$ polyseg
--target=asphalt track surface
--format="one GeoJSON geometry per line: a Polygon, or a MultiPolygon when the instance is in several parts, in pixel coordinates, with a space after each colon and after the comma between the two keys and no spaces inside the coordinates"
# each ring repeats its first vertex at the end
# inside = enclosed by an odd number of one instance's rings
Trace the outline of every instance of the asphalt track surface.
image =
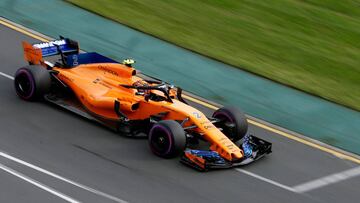
{"type": "MultiPolygon", "coordinates": [[[[273,153],[255,163],[240,169],[218,170],[205,173],[200,173],[179,163],[177,159],[162,159],[153,155],[148,148],[147,140],[126,138],[83,118],[49,104],[36,102],[26,102],[19,99],[15,94],[12,80],[4,76],[8,75],[12,76],[18,68],[25,65],[21,45],[22,40],[36,42],[36,40],[0,24],[0,59],[1,63],[0,76],[0,202],[197,202],[359,202],[360,169],[358,164],[342,159],[320,150],[252,125],[250,127],[249,132],[273,143],[273,153]]],[[[193,104],[209,115],[213,111],[194,102],[193,104]]]]}

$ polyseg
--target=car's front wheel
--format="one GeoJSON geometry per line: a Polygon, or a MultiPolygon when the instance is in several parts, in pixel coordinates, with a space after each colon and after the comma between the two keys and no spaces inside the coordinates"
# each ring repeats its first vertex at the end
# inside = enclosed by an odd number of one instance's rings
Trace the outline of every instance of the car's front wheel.
{"type": "Polygon", "coordinates": [[[248,123],[245,115],[241,111],[234,107],[222,107],[214,112],[213,117],[219,120],[219,123],[214,124],[218,127],[222,129],[224,134],[231,140],[235,142],[241,139],[246,135],[248,128],[248,123]]]}
{"type": "Polygon", "coordinates": [[[163,120],[153,125],[153,126],[150,130],[148,139],[150,148],[152,152],[158,156],[165,158],[172,158],[178,156],[185,149],[186,145],[186,135],[184,130],[181,125],[177,122],[173,120],[163,120]]]}

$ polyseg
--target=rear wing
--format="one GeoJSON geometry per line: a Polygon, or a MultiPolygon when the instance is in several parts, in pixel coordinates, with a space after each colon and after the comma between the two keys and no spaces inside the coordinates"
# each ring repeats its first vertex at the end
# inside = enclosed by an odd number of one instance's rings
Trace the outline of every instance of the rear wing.
{"type": "Polygon", "coordinates": [[[44,62],[43,58],[55,55],[61,55],[61,57],[64,63],[64,56],[66,56],[72,54],[78,54],[79,52],[79,47],[78,42],[75,41],[68,38],[65,38],[60,36],[60,39],[47,42],[46,42],[31,44],[27,42],[23,41],[24,56],[25,60],[29,62],[29,64],[43,64],[44,62]]]}

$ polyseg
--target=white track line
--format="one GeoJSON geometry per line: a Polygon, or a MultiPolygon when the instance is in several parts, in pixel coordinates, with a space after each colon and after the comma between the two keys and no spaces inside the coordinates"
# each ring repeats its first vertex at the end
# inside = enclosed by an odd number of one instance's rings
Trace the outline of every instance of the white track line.
{"type": "Polygon", "coordinates": [[[34,165],[19,159],[3,152],[0,152],[0,156],[1,156],[8,159],[18,163],[26,166],[40,172],[60,180],[80,188],[95,194],[120,203],[126,203],[128,202],[119,198],[103,192],[97,190],[92,188],[76,182],[69,179],[63,177],[52,172],[46,170],[34,165]]]}
{"type": "MultiPolygon", "coordinates": [[[[18,163],[26,166],[43,173],[63,181],[75,186],[83,189],[90,192],[95,194],[120,203],[126,203],[128,202],[119,198],[103,192],[97,190],[84,185],[71,180],[66,178],[62,177],[61,176],[46,170],[34,165],[14,157],[3,152],[0,152],[0,156],[9,159],[18,163]]],[[[11,76],[2,72],[0,72],[0,76],[1,75],[9,79],[14,80],[14,77],[11,76]]]]}
{"type": "Polygon", "coordinates": [[[282,184],[266,178],[253,173],[242,169],[234,169],[237,171],[248,175],[263,181],[276,186],[292,192],[296,192],[293,188],[282,184]]]}
{"type": "Polygon", "coordinates": [[[1,75],[9,79],[14,80],[14,77],[9,75],[2,72],[0,72],[0,76],[1,75]]]}
{"type": "Polygon", "coordinates": [[[360,175],[360,167],[356,167],[342,172],[337,173],[327,176],[311,181],[295,186],[293,188],[295,191],[301,193],[306,192],[319,188],[332,184],[345,180],[349,179],[353,177],[358,176],[360,175]]]}
{"type": "Polygon", "coordinates": [[[292,186],[287,186],[277,182],[261,176],[245,170],[241,169],[234,169],[237,171],[246,174],[255,178],[276,186],[292,192],[299,193],[303,193],[333,184],[358,176],[360,176],[360,167],[357,167],[337,173],[330,175],[317,179],[304,183],[291,187],[292,186]]]}
{"type": "Polygon", "coordinates": [[[4,165],[0,164],[0,169],[13,175],[27,182],[52,194],[68,202],[73,203],[80,203],[80,201],[74,199],[62,193],[57,191],[54,189],[26,176],[25,175],[10,168],[4,165]]]}

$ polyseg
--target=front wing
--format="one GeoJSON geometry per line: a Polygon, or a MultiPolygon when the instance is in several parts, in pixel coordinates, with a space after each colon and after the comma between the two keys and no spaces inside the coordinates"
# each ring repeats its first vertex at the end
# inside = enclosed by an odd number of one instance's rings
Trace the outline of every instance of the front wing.
{"type": "Polygon", "coordinates": [[[249,164],[259,159],[272,152],[272,144],[260,138],[256,137],[252,135],[248,135],[244,137],[244,141],[240,147],[244,152],[244,157],[241,159],[233,161],[228,161],[221,157],[218,153],[214,151],[198,150],[186,150],[181,158],[180,162],[186,165],[196,169],[200,171],[207,171],[213,169],[219,169],[230,168],[249,164]]]}

